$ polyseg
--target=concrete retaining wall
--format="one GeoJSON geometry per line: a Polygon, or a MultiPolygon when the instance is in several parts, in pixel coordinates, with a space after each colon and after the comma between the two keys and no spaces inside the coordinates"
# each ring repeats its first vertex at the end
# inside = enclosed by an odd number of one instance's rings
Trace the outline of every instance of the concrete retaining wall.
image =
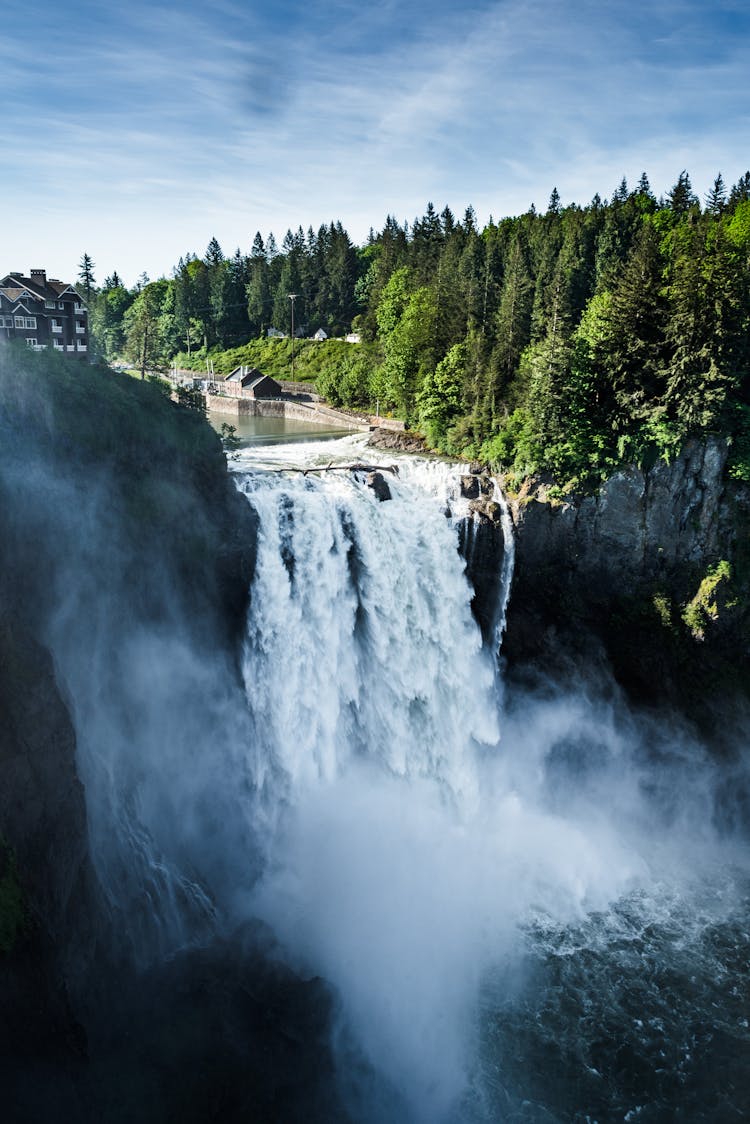
{"type": "Polygon", "coordinates": [[[371,426],[365,419],[353,417],[327,407],[279,399],[251,399],[227,397],[216,395],[205,395],[204,399],[208,408],[211,413],[238,417],[273,417],[294,419],[331,428],[338,426],[347,430],[369,431],[371,426]]]}

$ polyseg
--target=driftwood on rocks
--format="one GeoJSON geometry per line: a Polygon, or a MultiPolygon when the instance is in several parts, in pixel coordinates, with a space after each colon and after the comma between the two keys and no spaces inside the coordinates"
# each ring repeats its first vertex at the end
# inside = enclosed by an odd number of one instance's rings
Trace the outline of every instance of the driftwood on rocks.
{"type": "Polygon", "coordinates": [[[398,476],[398,466],[394,465],[370,465],[362,463],[356,463],[344,465],[335,465],[331,463],[325,466],[303,468],[285,467],[279,471],[298,472],[305,476],[312,473],[317,473],[341,471],[364,473],[370,474],[388,472],[398,476]]]}

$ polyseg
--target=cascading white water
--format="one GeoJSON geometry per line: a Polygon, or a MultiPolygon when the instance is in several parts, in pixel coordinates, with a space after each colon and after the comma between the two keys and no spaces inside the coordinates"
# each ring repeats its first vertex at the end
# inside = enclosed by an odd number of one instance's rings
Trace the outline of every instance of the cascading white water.
{"type": "MultiPolygon", "coordinates": [[[[567,919],[624,885],[639,867],[604,830],[593,850],[578,827],[523,801],[503,771],[493,646],[484,648],[470,609],[471,591],[458,550],[457,520],[465,516],[455,465],[408,460],[389,484],[393,498],[380,502],[361,476],[340,471],[319,475],[259,470],[240,476],[240,486],[261,519],[245,658],[245,682],[256,731],[259,809],[265,823],[266,871],[249,908],[271,923],[297,965],[331,980],[341,997],[343,1024],[364,1058],[405,1101],[412,1119],[441,1120],[467,1089],[478,991],[483,970],[507,952],[516,920],[533,908],[567,919]]],[[[506,508],[506,542],[496,627],[501,634],[512,572],[511,528],[506,508]]],[[[373,1120],[386,1119],[393,1110],[367,1098],[373,1120]]],[[[351,461],[357,439],[349,439],[340,452],[351,461]]]]}
{"type": "Polygon", "coordinates": [[[241,485],[260,517],[257,569],[253,587],[245,665],[248,698],[270,762],[278,766],[293,789],[336,778],[353,758],[366,758],[399,776],[425,776],[442,783],[457,802],[476,799],[476,778],[472,754],[478,745],[494,745],[498,738],[492,667],[470,614],[471,591],[457,553],[455,525],[444,515],[453,482],[449,466],[425,464],[408,467],[388,481],[393,499],[382,504],[360,476],[344,472],[328,477],[260,473],[247,476],[241,485]]]}

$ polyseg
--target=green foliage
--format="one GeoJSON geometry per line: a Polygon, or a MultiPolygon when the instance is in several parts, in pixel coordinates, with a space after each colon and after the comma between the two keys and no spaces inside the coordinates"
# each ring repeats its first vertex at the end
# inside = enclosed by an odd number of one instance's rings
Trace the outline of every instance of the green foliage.
{"type": "Polygon", "coordinates": [[[277,380],[291,380],[292,343],[294,342],[294,369],[295,381],[314,383],[326,370],[354,357],[365,356],[370,366],[374,365],[373,351],[365,345],[347,343],[343,340],[331,339],[325,341],[280,339],[271,338],[254,340],[226,351],[212,350],[207,352],[202,349],[189,355],[185,352],[179,353],[173,359],[179,369],[193,370],[205,378],[207,357],[212,362],[217,376],[225,376],[240,365],[255,367],[277,380]]]}
{"type": "Polygon", "coordinates": [[[348,346],[349,350],[343,353],[335,354],[329,364],[325,366],[316,381],[316,390],[334,406],[344,406],[356,409],[367,409],[374,405],[376,396],[372,393],[371,377],[372,364],[364,353],[355,345],[348,346]]]}
{"type": "Polygon", "coordinates": [[[241,439],[237,436],[236,427],[226,422],[222,422],[220,434],[223,448],[226,455],[230,458],[236,457],[241,444],[241,439]]]}
{"type": "Polygon", "coordinates": [[[445,449],[446,434],[450,425],[460,414],[463,402],[463,388],[466,376],[467,346],[464,342],[453,346],[446,355],[437,365],[434,371],[427,370],[417,398],[419,425],[433,447],[445,449]]]}
{"type": "Polygon", "coordinates": [[[544,460],[544,452],[539,443],[532,415],[524,408],[518,408],[507,418],[503,427],[498,434],[482,443],[479,452],[480,457],[501,470],[510,470],[513,476],[519,480],[541,468],[544,460]]]}
{"type": "Polygon", "coordinates": [[[138,379],[97,366],[72,362],[52,352],[33,353],[24,348],[10,345],[0,352],[0,425],[3,442],[21,441],[25,431],[60,458],[72,456],[85,464],[90,461],[119,470],[126,467],[131,485],[145,474],[147,461],[186,466],[192,475],[222,455],[218,439],[198,410],[181,409],[166,397],[159,382],[138,379]],[[13,426],[2,426],[4,418],[13,419],[13,426]]]}
{"type": "Polygon", "coordinates": [[[683,620],[695,639],[704,640],[709,623],[718,619],[720,612],[720,602],[726,607],[732,607],[732,602],[727,600],[727,591],[723,583],[729,584],[732,578],[732,568],[728,561],[722,560],[708,570],[695,595],[686,605],[682,615],[683,620]]]}
{"type": "Polygon", "coordinates": [[[167,368],[167,359],[163,311],[168,292],[168,282],[160,281],[145,286],[126,311],[123,320],[125,338],[123,350],[124,354],[140,371],[141,377],[145,379],[147,372],[167,368]]]}
{"type": "Polygon", "coordinates": [[[0,955],[11,952],[28,926],[28,919],[23,896],[19,881],[15,857],[12,850],[4,840],[0,839],[0,955]]]}
{"type": "Polygon", "coordinates": [[[733,438],[730,446],[728,462],[728,474],[733,479],[750,483],[750,405],[742,403],[735,406],[734,411],[733,438]]]}
{"type": "Polygon", "coordinates": [[[422,286],[408,296],[397,314],[391,307],[382,322],[391,325],[389,329],[381,328],[381,338],[385,355],[382,372],[384,392],[387,403],[397,408],[407,420],[411,419],[415,404],[425,378],[433,371],[435,362],[434,345],[437,311],[435,295],[429,287],[422,286]]]}
{"type": "Polygon", "coordinates": [[[653,595],[652,601],[653,607],[662,626],[669,631],[674,631],[674,626],[672,616],[672,605],[670,600],[663,592],[658,592],[653,595]]]}
{"type": "Polygon", "coordinates": [[[461,221],[432,205],[407,228],[391,218],[357,250],[339,222],[306,231],[286,232],[279,250],[275,237],[256,234],[249,254],[225,255],[214,238],[201,259],[191,254],[180,260],[172,278],[126,290],[112,277],[98,294],[92,287],[92,336],[101,355],[126,354],[142,374],[170,362],[204,374],[208,358],[219,376],[244,363],[279,379],[290,378],[293,350],[295,380],[314,382],[332,404],[394,413],[422,429],[432,446],[453,454],[486,450],[517,473],[543,471],[576,488],[591,489],[623,463],[674,459],[692,435],[724,434],[732,441],[731,473],[741,480],[750,478],[750,435],[745,408],[750,408],[750,172],[741,177],[728,194],[719,175],[702,209],[683,170],[665,200],[657,201],[644,174],[632,192],[623,179],[606,203],[597,194],[589,206],[564,205],[555,191],[544,215],[534,210],[478,229],[471,207],[461,221]],[[297,293],[294,324],[309,336],[319,327],[341,336],[355,322],[364,344],[264,338],[267,327],[290,330],[290,292],[297,293]]]}
{"type": "Polygon", "coordinates": [[[176,392],[177,403],[184,408],[194,411],[204,416],[206,415],[206,407],[204,397],[200,390],[184,386],[179,386],[176,392]]]}

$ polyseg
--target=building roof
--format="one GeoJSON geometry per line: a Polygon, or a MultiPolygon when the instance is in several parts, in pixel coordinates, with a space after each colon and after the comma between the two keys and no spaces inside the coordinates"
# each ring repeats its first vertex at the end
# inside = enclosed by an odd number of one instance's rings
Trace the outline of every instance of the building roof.
{"type": "Polygon", "coordinates": [[[0,288],[6,291],[15,291],[15,295],[10,299],[17,299],[23,291],[27,291],[41,300],[58,300],[64,293],[69,293],[83,303],[83,297],[74,286],[56,279],[50,279],[38,277],[28,277],[18,272],[10,272],[0,279],[0,288]]]}
{"type": "Polygon", "coordinates": [[[268,381],[272,383],[280,389],[280,384],[270,376],[262,374],[254,378],[247,384],[251,390],[264,381],[268,381]]]}
{"type": "Polygon", "coordinates": [[[226,376],[224,381],[241,381],[245,386],[248,379],[256,380],[260,377],[265,377],[257,367],[247,367],[241,364],[226,376]]]}

